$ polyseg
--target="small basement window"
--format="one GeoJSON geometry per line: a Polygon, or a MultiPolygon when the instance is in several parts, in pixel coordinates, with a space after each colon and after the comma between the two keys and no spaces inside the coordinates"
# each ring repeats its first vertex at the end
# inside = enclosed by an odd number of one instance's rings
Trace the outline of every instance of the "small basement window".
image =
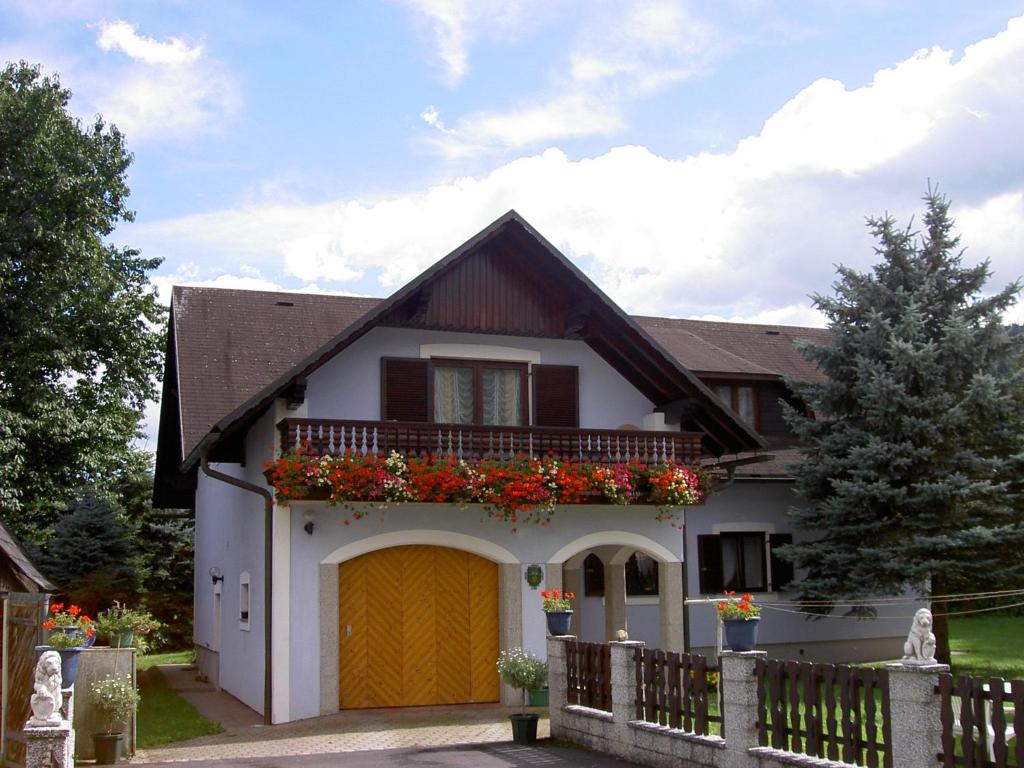
{"type": "Polygon", "coordinates": [[[239,625],[240,629],[249,631],[250,627],[251,596],[250,585],[250,575],[247,571],[243,571],[240,576],[239,609],[239,625]]]}

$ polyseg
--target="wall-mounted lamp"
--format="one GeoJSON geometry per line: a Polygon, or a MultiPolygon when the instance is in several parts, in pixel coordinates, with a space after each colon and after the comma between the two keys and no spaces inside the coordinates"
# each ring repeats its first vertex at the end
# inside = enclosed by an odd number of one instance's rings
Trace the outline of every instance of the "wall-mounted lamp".
{"type": "Polygon", "coordinates": [[[303,528],[306,533],[311,536],[314,530],[314,522],[315,518],[314,513],[308,510],[304,512],[303,518],[305,522],[303,528]]]}
{"type": "Polygon", "coordinates": [[[543,579],[543,569],[541,565],[537,564],[531,564],[526,568],[525,579],[528,585],[533,589],[537,589],[543,579]]]}
{"type": "Polygon", "coordinates": [[[224,582],[224,576],[220,568],[215,566],[210,568],[209,573],[213,584],[215,585],[219,582],[224,582]]]}

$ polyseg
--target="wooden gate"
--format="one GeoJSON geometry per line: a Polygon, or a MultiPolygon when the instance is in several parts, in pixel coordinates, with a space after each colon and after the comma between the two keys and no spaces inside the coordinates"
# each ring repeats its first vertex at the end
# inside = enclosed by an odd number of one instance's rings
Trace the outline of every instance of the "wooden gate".
{"type": "Polygon", "coordinates": [[[3,635],[2,672],[2,710],[0,744],[5,766],[25,766],[25,744],[22,729],[30,714],[30,696],[32,692],[35,657],[34,647],[43,643],[41,624],[45,617],[49,595],[42,593],[17,593],[11,592],[3,601],[2,631],[3,635]]]}
{"type": "Polygon", "coordinates": [[[341,709],[498,701],[499,683],[496,667],[498,652],[498,581],[496,564],[466,552],[440,547],[412,545],[379,550],[342,563],[339,569],[339,705],[341,709]]]}

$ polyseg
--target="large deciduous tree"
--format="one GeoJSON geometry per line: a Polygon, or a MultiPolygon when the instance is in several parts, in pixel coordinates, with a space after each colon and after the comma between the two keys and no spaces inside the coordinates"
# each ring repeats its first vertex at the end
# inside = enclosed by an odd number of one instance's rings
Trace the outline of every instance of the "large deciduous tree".
{"type": "MultiPolygon", "coordinates": [[[[891,217],[869,220],[881,261],[866,275],[841,266],[832,296],[814,295],[814,303],[828,318],[832,337],[829,345],[804,345],[803,352],[828,378],[817,384],[792,383],[812,413],[789,412],[789,422],[800,439],[803,463],[795,470],[797,490],[807,503],[790,511],[794,523],[814,533],[811,540],[788,547],[788,554],[806,574],[801,584],[805,598],[832,601],[890,594],[909,588],[934,596],[1021,583],[1024,528],[1019,504],[1022,452],[1019,367],[1006,362],[1019,358],[1021,337],[1010,338],[1000,316],[1019,294],[1018,283],[987,296],[988,263],[966,267],[945,197],[929,190],[922,233],[899,227],[891,217]]],[[[948,662],[947,602],[933,601],[939,657],[948,662]]]]}
{"type": "Polygon", "coordinates": [[[36,67],[21,63],[0,70],[0,417],[0,511],[21,536],[38,542],[84,483],[104,488],[131,457],[130,443],[138,434],[143,404],[155,394],[165,313],[146,277],[160,260],[142,258],[137,250],[115,245],[108,239],[118,221],[131,221],[126,173],[131,161],[121,133],[98,117],[84,125],[68,111],[70,95],[54,76],[44,77],[36,67]]]}

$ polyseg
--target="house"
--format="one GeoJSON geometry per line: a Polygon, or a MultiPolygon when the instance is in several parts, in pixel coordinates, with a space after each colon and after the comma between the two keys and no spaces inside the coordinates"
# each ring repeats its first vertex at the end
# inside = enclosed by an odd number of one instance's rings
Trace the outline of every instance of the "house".
{"type": "Polygon", "coordinates": [[[792,345],[796,338],[823,338],[820,330],[630,317],[515,212],[509,212],[385,300],[332,296],[178,287],[173,294],[158,445],[155,504],[196,509],[195,643],[198,663],[209,678],[276,724],[347,708],[515,700],[499,684],[494,665],[499,649],[520,645],[543,656],[546,635],[540,597],[526,576],[541,576],[540,588],[559,586],[577,593],[575,631],[585,640],[605,640],[621,628],[661,649],[712,649],[715,613],[709,605],[684,606],[684,596],[715,594],[725,587],[753,591],[781,607],[763,622],[762,644],[794,658],[883,658],[897,655],[904,621],[808,623],[784,607],[790,568],[772,553],[791,536],[785,510],[796,501],[783,467],[791,442],[777,399],[789,397],[782,376],[817,376],[792,345]],[[318,453],[505,455],[528,452],[601,462],[704,462],[727,477],[721,491],[667,523],[654,505],[569,504],[558,507],[549,525],[512,525],[492,519],[479,504],[352,502],[346,510],[312,499],[280,503],[263,473],[266,462],[307,443],[318,453]]]}

